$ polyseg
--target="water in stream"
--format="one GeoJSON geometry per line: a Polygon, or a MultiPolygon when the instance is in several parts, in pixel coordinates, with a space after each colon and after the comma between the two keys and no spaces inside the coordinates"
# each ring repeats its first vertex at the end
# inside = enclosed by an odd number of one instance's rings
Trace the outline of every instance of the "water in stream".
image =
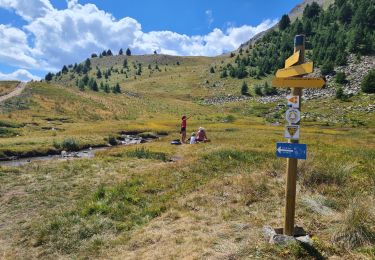
{"type": "MultiPolygon", "coordinates": [[[[24,165],[32,162],[39,161],[48,161],[52,160],[61,161],[65,161],[74,159],[87,158],[93,158],[96,152],[106,150],[116,146],[105,146],[107,147],[102,147],[86,149],[80,151],[74,152],[67,152],[60,155],[50,155],[34,157],[22,158],[12,160],[4,161],[0,161],[0,166],[7,166],[16,167],[24,165]]],[[[129,135],[123,135],[123,140],[119,140],[118,144],[117,146],[124,145],[131,145],[138,144],[151,141],[150,139],[144,139],[140,137],[129,135]]]]}

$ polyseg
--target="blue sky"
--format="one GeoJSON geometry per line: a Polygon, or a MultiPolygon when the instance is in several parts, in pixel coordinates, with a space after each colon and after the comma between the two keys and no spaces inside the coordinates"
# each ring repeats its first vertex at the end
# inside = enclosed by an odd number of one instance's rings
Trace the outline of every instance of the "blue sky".
{"type": "Polygon", "coordinates": [[[154,49],[160,53],[175,55],[198,55],[213,56],[236,49],[242,42],[246,41],[256,34],[268,28],[276,23],[282,14],[288,13],[301,0],[290,0],[286,1],[274,0],[244,0],[228,1],[200,0],[180,1],[164,0],[160,1],[152,0],[123,1],[105,0],[0,0],[0,35],[2,39],[0,43],[0,79],[11,78],[33,78],[41,77],[48,71],[58,71],[63,65],[81,61],[92,53],[109,48],[116,53],[119,48],[129,47],[137,54],[143,54],[152,53],[154,49]]]}

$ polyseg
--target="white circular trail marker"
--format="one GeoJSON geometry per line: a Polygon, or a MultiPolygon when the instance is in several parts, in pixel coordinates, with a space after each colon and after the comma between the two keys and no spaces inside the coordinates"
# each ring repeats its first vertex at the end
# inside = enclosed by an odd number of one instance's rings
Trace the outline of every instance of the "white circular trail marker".
{"type": "Polygon", "coordinates": [[[300,111],[297,109],[291,108],[286,111],[286,120],[291,124],[297,124],[300,120],[300,111]]]}

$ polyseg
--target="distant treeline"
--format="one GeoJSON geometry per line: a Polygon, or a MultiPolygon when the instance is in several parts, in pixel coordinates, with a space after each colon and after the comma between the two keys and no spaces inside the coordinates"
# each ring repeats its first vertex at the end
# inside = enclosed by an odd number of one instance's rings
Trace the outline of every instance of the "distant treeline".
{"type": "Polygon", "coordinates": [[[269,32],[252,46],[245,49],[240,49],[238,56],[233,53],[230,55],[235,58],[234,64],[228,64],[221,69],[221,77],[225,77],[229,76],[241,79],[249,76],[259,78],[271,73],[284,66],[284,61],[293,53],[293,40],[295,35],[300,34],[306,34],[306,41],[307,57],[313,60],[315,64],[321,67],[324,74],[327,74],[333,71],[334,66],[346,65],[349,52],[359,56],[369,54],[375,52],[375,0],[337,0],[327,10],[323,10],[316,2],[306,6],[304,10],[302,19],[298,19],[292,23],[287,15],[283,16],[278,25],[278,30],[273,30],[269,32]]]}

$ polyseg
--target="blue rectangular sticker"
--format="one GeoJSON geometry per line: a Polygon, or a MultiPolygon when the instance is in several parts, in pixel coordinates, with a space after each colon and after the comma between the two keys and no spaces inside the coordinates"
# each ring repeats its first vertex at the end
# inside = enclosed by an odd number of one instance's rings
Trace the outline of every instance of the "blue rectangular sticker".
{"type": "Polygon", "coordinates": [[[306,144],[288,143],[284,143],[278,142],[280,143],[277,143],[276,151],[276,155],[277,157],[288,158],[301,159],[306,160],[307,151],[307,147],[306,144]]]}

